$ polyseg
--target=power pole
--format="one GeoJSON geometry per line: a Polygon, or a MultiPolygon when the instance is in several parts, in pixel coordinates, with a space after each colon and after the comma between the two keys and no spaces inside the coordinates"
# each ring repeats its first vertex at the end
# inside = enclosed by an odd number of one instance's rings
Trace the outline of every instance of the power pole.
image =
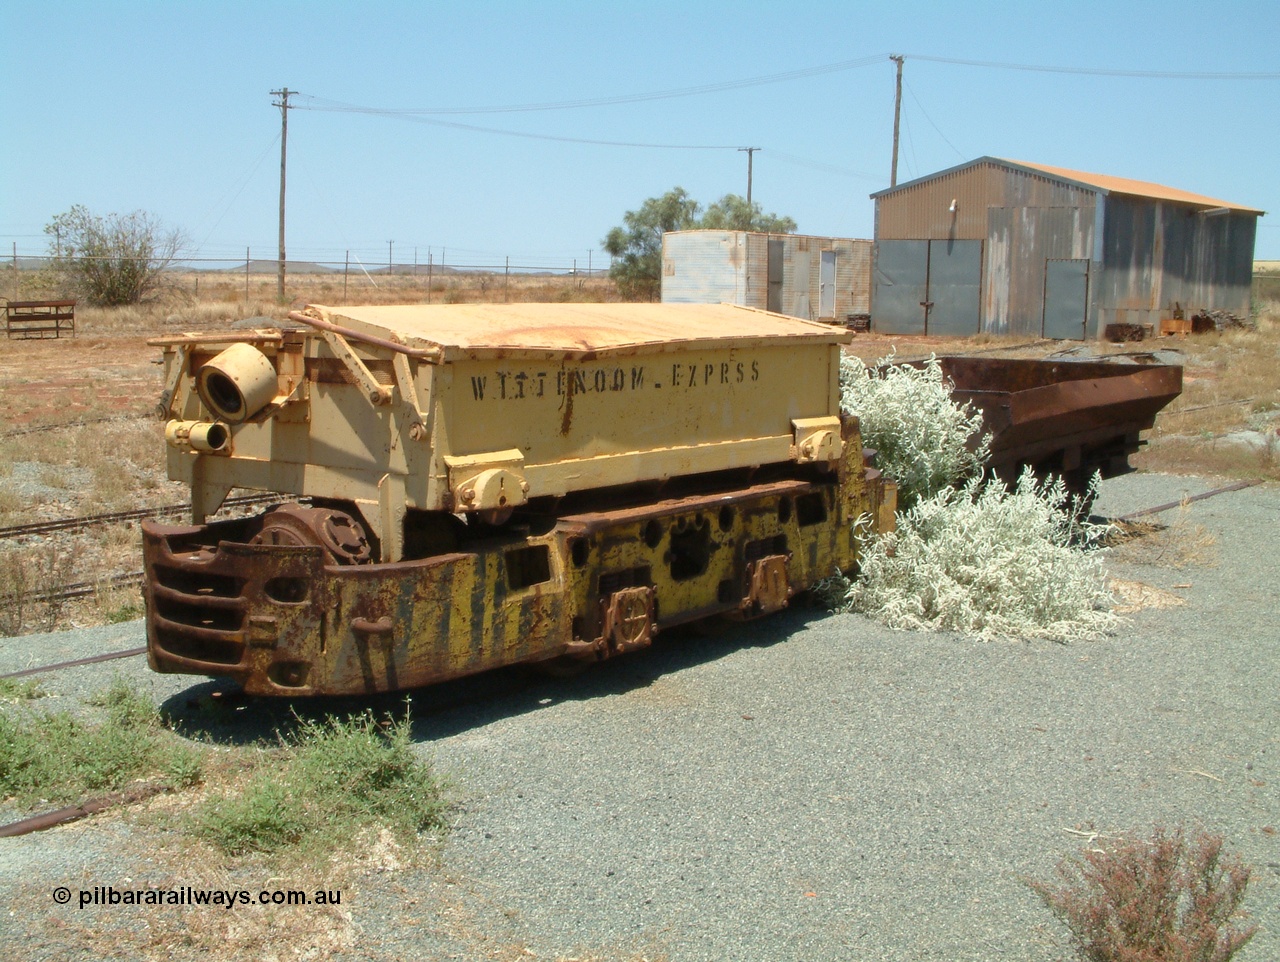
{"type": "Polygon", "coordinates": [[[753,154],[762,148],[756,147],[748,147],[746,148],[738,148],[739,152],[746,152],[748,156],[748,169],[747,190],[746,199],[750,210],[752,202],[752,168],[753,154]]]}
{"type": "Polygon", "coordinates": [[[904,56],[900,55],[891,55],[890,59],[896,63],[896,86],[893,133],[892,163],[891,172],[891,187],[896,186],[897,178],[899,143],[899,131],[902,85],[902,76],[904,56]]]}
{"type": "Polygon", "coordinates": [[[278,96],[280,100],[272,105],[280,107],[282,119],[279,212],[278,287],[277,298],[279,303],[284,303],[285,297],[286,253],[285,234],[286,163],[287,151],[287,112],[289,108],[289,95],[298,93],[285,88],[269,92],[274,96],[278,96]]]}

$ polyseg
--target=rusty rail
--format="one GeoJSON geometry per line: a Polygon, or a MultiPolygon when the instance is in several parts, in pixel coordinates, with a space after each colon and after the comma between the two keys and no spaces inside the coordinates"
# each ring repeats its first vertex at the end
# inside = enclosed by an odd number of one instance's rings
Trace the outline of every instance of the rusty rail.
{"type": "MultiPolygon", "coordinates": [[[[146,519],[153,517],[171,517],[191,510],[190,503],[153,508],[134,509],[40,522],[34,522],[0,528],[0,540],[28,535],[44,534],[60,531],[79,530],[99,525],[146,519]]],[[[268,495],[251,495],[227,499],[223,504],[223,509],[250,506],[281,500],[281,495],[272,494],[268,495]]]]}
{"type": "Polygon", "coordinates": [[[1193,496],[1187,497],[1180,500],[1137,511],[1111,519],[1117,521],[1128,521],[1178,508],[1185,504],[1210,498],[1222,494],[1245,489],[1263,483],[1263,478],[1242,481],[1193,496]]]}
{"type": "Polygon", "coordinates": [[[146,654],[146,647],[136,648],[73,660],[34,667],[0,675],[0,680],[24,677],[36,674],[93,664],[118,659],[146,654]]]}
{"type": "Polygon", "coordinates": [[[62,808],[0,826],[0,837],[15,837],[58,826],[118,806],[137,803],[172,789],[169,785],[152,783],[139,786],[119,793],[88,800],[77,805],[62,808]]]}

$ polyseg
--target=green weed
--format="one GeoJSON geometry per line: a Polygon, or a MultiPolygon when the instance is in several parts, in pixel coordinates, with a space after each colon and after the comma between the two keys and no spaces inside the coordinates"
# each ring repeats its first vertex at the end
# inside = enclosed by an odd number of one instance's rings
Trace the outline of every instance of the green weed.
{"type": "Polygon", "coordinates": [[[181,787],[199,782],[201,766],[194,750],[182,744],[167,730],[155,705],[120,680],[92,702],[105,710],[105,720],[97,723],[85,722],[65,712],[49,713],[9,704],[0,708],[0,796],[26,802],[35,800],[72,801],[97,793],[115,791],[139,777],[162,777],[181,787]]]}
{"type": "Polygon", "coordinates": [[[193,831],[229,854],[278,851],[295,846],[321,853],[336,851],[362,828],[385,827],[401,838],[443,828],[446,809],[442,786],[431,767],[413,755],[409,718],[377,720],[368,712],[345,719],[329,718],[322,721],[303,721],[295,733],[283,739],[277,763],[261,765],[238,791],[209,799],[193,816],[193,831]]]}

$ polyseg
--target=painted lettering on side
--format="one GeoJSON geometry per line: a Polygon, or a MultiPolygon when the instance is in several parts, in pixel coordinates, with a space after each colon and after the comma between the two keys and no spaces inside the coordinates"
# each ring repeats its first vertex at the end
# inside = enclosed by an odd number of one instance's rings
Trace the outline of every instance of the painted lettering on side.
{"type": "Polygon", "coordinates": [[[664,364],[603,366],[583,368],[535,369],[498,369],[469,377],[472,399],[479,402],[522,400],[550,397],[641,393],[661,390],[664,386],[680,390],[727,388],[754,384],[761,379],[760,361],[753,359],[726,361],[672,362],[668,371],[664,364]]]}

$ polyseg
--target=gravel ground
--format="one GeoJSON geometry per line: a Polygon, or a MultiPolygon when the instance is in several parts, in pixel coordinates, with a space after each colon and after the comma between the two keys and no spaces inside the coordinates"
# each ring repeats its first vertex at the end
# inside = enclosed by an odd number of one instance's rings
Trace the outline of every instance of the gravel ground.
{"type": "MultiPolygon", "coordinates": [[[[713,638],[674,633],[652,650],[567,681],[512,684],[510,673],[421,693],[414,699],[421,750],[452,776],[459,801],[454,828],[430,868],[364,872],[349,893],[336,931],[279,919],[278,958],[556,958],[714,960],[1055,960],[1071,956],[1064,935],[1022,880],[1048,877],[1059,857],[1080,850],[1084,829],[1108,834],[1183,821],[1217,830],[1255,867],[1247,905],[1262,927],[1240,960],[1280,959],[1280,620],[1275,615],[1280,488],[1268,484],[1191,504],[1188,519],[1217,535],[1216,565],[1182,568],[1112,563],[1113,575],[1185,598],[1185,606],[1143,608],[1111,639],[1083,644],[979,643],[963,637],[890,632],[857,617],[795,610],[713,638]]],[[[70,958],[54,934],[77,928],[89,959],[96,926],[122,925],[124,910],[59,907],[48,898],[52,887],[119,884],[124,877],[164,885],[139,824],[116,815],[0,844],[0,958],[70,958]]],[[[53,706],[69,706],[119,673],[133,678],[216,743],[269,729],[284,709],[254,703],[213,724],[185,706],[215,684],[153,675],[136,659],[45,675],[53,706]]],[[[0,642],[0,670],[141,645],[141,625],[131,625],[0,642]]],[[[1105,484],[1096,510],[1114,516],[1210,489],[1212,481],[1132,474],[1105,484]]],[[[240,957],[231,938],[222,957],[240,957]]]]}

